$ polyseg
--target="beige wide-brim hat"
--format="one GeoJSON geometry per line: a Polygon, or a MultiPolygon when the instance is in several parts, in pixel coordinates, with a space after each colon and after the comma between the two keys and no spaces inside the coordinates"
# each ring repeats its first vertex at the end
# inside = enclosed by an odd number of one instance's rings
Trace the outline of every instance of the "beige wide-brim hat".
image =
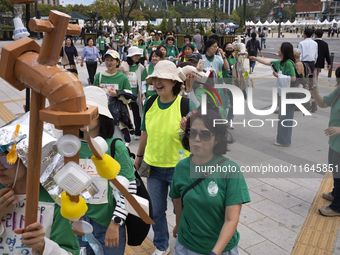
{"type": "Polygon", "coordinates": [[[140,35],[135,36],[134,40],[138,42],[139,40],[143,40],[145,43],[145,39],[142,35],[138,34],[140,35]]]}
{"type": "Polygon", "coordinates": [[[173,39],[174,41],[174,45],[176,41],[176,38],[174,36],[170,35],[168,35],[165,40],[166,45],[169,39],[173,39]]]}
{"type": "Polygon", "coordinates": [[[84,87],[84,92],[86,99],[86,103],[89,105],[93,106],[97,106],[99,114],[106,116],[111,119],[113,119],[113,118],[108,108],[108,99],[106,93],[103,89],[96,86],[88,86],[84,87]]]}
{"type": "Polygon", "coordinates": [[[133,46],[128,49],[128,53],[127,57],[131,57],[137,55],[143,55],[143,49],[133,46]]]}
{"type": "Polygon", "coordinates": [[[152,84],[152,79],[155,78],[165,79],[174,80],[181,83],[182,84],[183,82],[178,75],[178,71],[176,66],[172,61],[166,60],[162,60],[161,62],[160,60],[154,68],[154,70],[152,74],[146,77],[146,79],[145,79],[148,84],[152,84]]]}

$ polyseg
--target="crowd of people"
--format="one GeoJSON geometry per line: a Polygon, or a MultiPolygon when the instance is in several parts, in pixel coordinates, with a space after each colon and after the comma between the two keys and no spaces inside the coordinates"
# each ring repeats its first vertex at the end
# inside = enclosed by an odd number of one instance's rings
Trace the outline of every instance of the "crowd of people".
{"type": "MultiPolygon", "coordinates": [[[[176,239],[175,254],[180,254],[239,255],[238,246],[240,235],[237,228],[242,205],[251,201],[246,182],[238,165],[224,156],[233,140],[231,134],[232,126],[214,125],[214,120],[224,118],[229,121],[233,119],[233,96],[229,90],[211,89],[216,82],[232,83],[233,73],[239,57],[230,41],[221,46],[219,38],[214,32],[206,42],[197,29],[195,36],[186,35],[183,47],[179,51],[173,30],[164,35],[159,31],[153,31],[148,35],[124,32],[115,36],[114,41],[101,32],[95,44],[94,38],[87,38],[87,46],[83,49],[80,66],[84,67],[84,61],[88,72],[88,85],[84,89],[87,103],[98,107],[100,117],[90,125],[89,132],[92,137],[100,136],[106,140],[110,153],[121,165],[120,175],[127,179],[130,193],[135,194],[137,185],[134,168],[147,178],[147,186],[153,209],[154,255],[165,255],[170,252],[168,227],[166,213],[168,204],[167,197],[172,197],[176,219],[176,225],[172,234],[176,239]],[[205,87],[196,80],[197,76],[190,72],[182,79],[177,68],[189,67],[211,74],[205,87]],[[237,169],[232,172],[216,172],[192,177],[195,168],[216,165],[237,169]],[[133,166],[128,148],[132,137],[140,142],[133,166]],[[208,114],[201,114],[202,95],[208,96],[208,114]],[[105,71],[97,72],[98,61],[105,64],[105,71]],[[184,155],[185,159],[179,160],[179,155],[184,155]],[[112,143],[117,143],[113,151],[112,143]]],[[[265,33],[260,42],[256,40],[256,31],[250,34],[251,38],[246,44],[250,66],[250,73],[254,71],[255,61],[273,67],[273,75],[282,83],[284,79],[291,86],[312,73],[315,79],[323,67],[325,58],[330,65],[328,46],[321,40],[323,32],[315,30],[316,40],[311,39],[312,31],[305,28],[304,39],[295,50],[290,42],[283,42],[278,49],[280,60],[272,61],[257,57],[259,52],[262,57],[262,45],[265,49],[267,33],[265,27],[260,34],[265,33]]],[[[115,194],[108,180],[98,178],[95,184],[107,187],[105,195],[101,201],[87,200],[88,210],[82,218],[94,227],[93,234],[103,248],[104,254],[124,254],[126,239],[125,221],[128,213],[125,209],[124,196],[115,194]]],[[[42,254],[79,254],[79,249],[85,247],[88,255],[95,254],[95,247],[82,237],[72,234],[71,223],[60,216],[60,206],[53,204],[54,221],[49,225],[35,223],[28,227],[25,234],[23,229],[14,230],[15,235],[22,235],[22,246],[15,255],[31,249],[42,254]],[[45,236],[46,227],[50,230],[50,235],[45,236]]],[[[0,218],[14,214],[19,198],[24,200],[26,188],[26,165],[27,159],[20,157],[14,165],[9,164],[6,158],[10,148],[7,142],[0,139],[0,145],[5,148],[0,155],[0,218]]],[[[325,133],[329,138],[329,164],[340,166],[340,117],[340,69],[336,69],[337,87],[329,96],[321,97],[317,88],[317,80],[312,87],[307,83],[302,86],[312,91],[311,111],[315,111],[317,107],[331,107],[330,123],[325,133]]],[[[279,118],[277,136],[273,145],[287,147],[292,143],[292,125],[286,124],[294,118],[295,105],[287,104],[285,110],[278,108],[279,118]]],[[[78,51],[67,37],[60,53],[63,67],[77,76],[78,51]]],[[[319,210],[321,214],[327,216],[340,216],[340,180],[334,175],[334,191],[322,195],[332,202],[330,206],[319,210]]],[[[0,220],[0,240],[13,236],[13,229],[0,220]]],[[[87,142],[81,141],[80,159],[89,160],[92,155],[87,142]]],[[[40,202],[51,202],[49,195],[41,188],[40,202]]],[[[11,245],[6,240],[5,253],[9,251],[11,245]]],[[[84,138],[85,128],[81,128],[79,137],[84,138]]]]}

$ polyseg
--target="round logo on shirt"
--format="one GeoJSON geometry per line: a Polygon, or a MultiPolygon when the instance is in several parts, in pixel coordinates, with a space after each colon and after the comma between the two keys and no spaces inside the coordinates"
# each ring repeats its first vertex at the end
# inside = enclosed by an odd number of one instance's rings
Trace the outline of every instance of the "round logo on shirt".
{"type": "Polygon", "coordinates": [[[217,195],[218,191],[218,185],[213,181],[211,181],[208,185],[207,191],[208,189],[209,196],[215,197],[217,195]]]}

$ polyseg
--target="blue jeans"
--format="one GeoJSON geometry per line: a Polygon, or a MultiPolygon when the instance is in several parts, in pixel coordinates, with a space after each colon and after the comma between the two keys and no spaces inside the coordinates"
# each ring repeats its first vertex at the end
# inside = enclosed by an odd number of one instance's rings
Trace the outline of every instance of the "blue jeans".
{"type": "Polygon", "coordinates": [[[333,150],[334,149],[329,148],[328,161],[329,164],[332,164],[333,170],[333,175],[334,187],[331,193],[333,193],[332,194],[334,198],[331,204],[330,203],[330,208],[335,211],[340,212],[340,168],[340,153],[333,150]]]}
{"type": "MultiPolygon", "coordinates": [[[[117,247],[109,247],[105,246],[105,237],[107,229],[107,228],[102,226],[86,216],[83,216],[82,218],[84,222],[85,221],[89,222],[93,227],[93,234],[96,239],[102,244],[103,252],[104,250],[104,255],[109,255],[113,254],[118,255],[124,255],[125,247],[126,243],[126,239],[125,224],[119,227],[119,246],[117,247]]],[[[83,241],[83,237],[81,236],[77,236],[80,247],[86,247],[86,254],[89,255],[95,255],[95,254],[87,241],[83,241]]]]}
{"type": "Polygon", "coordinates": [[[147,180],[147,188],[152,202],[153,210],[153,220],[156,224],[152,226],[154,233],[154,237],[153,242],[157,249],[161,251],[165,251],[169,246],[169,235],[166,215],[167,205],[168,190],[171,185],[174,172],[174,168],[167,168],[151,167],[150,176],[147,180]]]}
{"type": "Polygon", "coordinates": [[[295,105],[293,104],[287,104],[286,107],[286,115],[281,115],[281,106],[280,108],[279,117],[278,128],[277,139],[277,143],[285,145],[290,145],[291,143],[292,131],[292,127],[290,127],[294,125],[294,122],[292,121],[284,121],[284,123],[283,123],[285,126],[282,125],[282,121],[285,120],[289,119],[293,119],[295,110],[295,105]],[[287,126],[289,127],[284,127],[287,126]]]}
{"type": "Polygon", "coordinates": [[[263,45],[266,45],[266,38],[261,38],[261,51],[263,47],[263,45]]]}
{"type": "Polygon", "coordinates": [[[104,60],[104,56],[106,52],[105,50],[100,50],[100,54],[101,56],[103,62],[104,60]]]}
{"type": "MultiPolygon", "coordinates": [[[[191,251],[178,242],[178,238],[176,238],[175,251],[175,255],[201,255],[201,254],[191,251]]],[[[228,251],[220,253],[222,254],[220,255],[239,255],[240,253],[239,254],[238,243],[234,248],[228,251]]]]}
{"type": "MultiPolygon", "coordinates": [[[[256,62],[257,61],[253,61],[249,60],[249,65],[252,70],[254,69],[256,62]]],[[[255,57],[257,57],[256,55],[255,57]]]]}
{"type": "Polygon", "coordinates": [[[120,60],[122,60],[123,48],[124,47],[120,46],[118,48],[118,52],[120,60]]]}

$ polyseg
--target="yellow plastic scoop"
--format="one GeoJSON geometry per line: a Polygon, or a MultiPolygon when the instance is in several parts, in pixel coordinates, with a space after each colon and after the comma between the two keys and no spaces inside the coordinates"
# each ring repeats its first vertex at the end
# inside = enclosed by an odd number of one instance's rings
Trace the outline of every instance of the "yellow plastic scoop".
{"type": "MultiPolygon", "coordinates": [[[[17,156],[18,158],[16,151],[15,152],[16,147],[16,144],[13,144],[12,148],[8,154],[7,153],[7,158],[6,158],[8,163],[12,165],[17,161],[17,156]]],[[[14,137],[15,140],[18,136],[19,130],[20,129],[20,125],[18,124],[16,127],[14,137]]]]}

